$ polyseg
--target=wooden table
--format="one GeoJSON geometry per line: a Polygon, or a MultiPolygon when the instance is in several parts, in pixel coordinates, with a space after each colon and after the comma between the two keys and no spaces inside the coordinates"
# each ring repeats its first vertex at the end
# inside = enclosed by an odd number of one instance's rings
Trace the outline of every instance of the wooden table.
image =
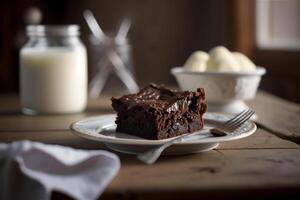
{"type": "MultiPolygon", "coordinates": [[[[250,104],[257,112],[260,118],[258,122],[259,127],[255,134],[247,138],[221,144],[217,149],[204,153],[181,156],[163,157],[154,165],[148,166],[136,160],[134,156],[126,155],[117,153],[120,157],[122,165],[121,169],[104,193],[101,199],[202,199],[218,199],[231,198],[247,199],[273,197],[300,199],[300,146],[293,142],[279,138],[278,136],[299,142],[300,106],[278,99],[261,91],[250,104]],[[285,131],[291,129],[295,131],[285,131]]],[[[26,116],[21,114],[17,96],[0,96],[0,142],[11,142],[19,140],[32,140],[47,143],[71,146],[76,148],[91,149],[105,148],[102,144],[77,137],[68,129],[71,123],[91,115],[96,115],[112,112],[108,98],[103,98],[97,101],[89,101],[88,109],[85,113],[73,115],[43,116],[26,116]]]]}

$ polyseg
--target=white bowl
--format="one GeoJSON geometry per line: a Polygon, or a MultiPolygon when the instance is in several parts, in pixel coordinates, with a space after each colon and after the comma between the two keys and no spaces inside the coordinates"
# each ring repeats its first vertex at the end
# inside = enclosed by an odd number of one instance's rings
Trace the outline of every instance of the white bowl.
{"type": "Polygon", "coordinates": [[[237,113],[249,107],[243,101],[254,98],[261,79],[261,76],[265,74],[266,72],[265,68],[258,66],[255,71],[247,72],[198,72],[188,71],[181,67],[176,67],[171,69],[171,72],[175,77],[179,85],[182,90],[191,90],[195,91],[198,87],[204,88],[208,105],[208,110],[211,112],[216,112],[237,113]]]}

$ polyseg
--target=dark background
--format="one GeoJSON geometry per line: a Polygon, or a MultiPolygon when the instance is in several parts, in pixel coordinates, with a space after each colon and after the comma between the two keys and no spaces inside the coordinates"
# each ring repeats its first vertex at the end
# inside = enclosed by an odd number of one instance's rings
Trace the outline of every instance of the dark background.
{"type": "Polygon", "coordinates": [[[83,1],[57,0],[40,1],[36,0],[2,0],[0,4],[0,93],[14,93],[18,91],[18,52],[26,40],[24,29],[26,25],[24,14],[32,7],[36,7],[42,11],[42,24],[81,24],[82,38],[89,50],[87,39],[90,32],[81,15],[84,9],[91,9],[101,24],[102,28],[109,33],[117,30],[123,18],[130,17],[133,22],[129,35],[133,50],[132,54],[137,80],[142,85],[151,82],[175,85],[175,81],[169,73],[170,68],[183,64],[189,55],[196,50],[202,50],[206,51],[217,45],[223,45],[234,51],[241,51],[250,57],[258,65],[265,66],[268,71],[261,84],[261,88],[272,93],[296,102],[300,102],[300,55],[299,51],[259,50],[255,44],[255,28],[254,19],[255,11],[254,7],[255,1],[249,0],[240,1],[236,0],[130,0],[123,1],[119,0],[101,0],[97,1],[87,0],[83,1]]]}

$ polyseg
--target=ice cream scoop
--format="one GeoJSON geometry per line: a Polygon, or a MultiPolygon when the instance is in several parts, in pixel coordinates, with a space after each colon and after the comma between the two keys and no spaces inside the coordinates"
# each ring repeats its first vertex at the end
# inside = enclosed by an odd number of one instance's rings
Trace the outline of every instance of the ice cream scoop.
{"type": "Polygon", "coordinates": [[[222,46],[218,46],[212,49],[211,49],[209,53],[210,57],[207,63],[207,67],[206,71],[210,71],[227,72],[239,72],[240,70],[239,64],[235,58],[230,51],[226,48],[222,46]]]}
{"type": "Polygon", "coordinates": [[[196,71],[201,72],[205,71],[207,66],[206,64],[209,58],[209,56],[206,52],[200,51],[196,51],[191,55],[185,63],[184,66],[184,68],[190,71],[196,71]]]}
{"type": "Polygon", "coordinates": [[[239,52],[234,52],[232,53],[239,65],[241,71],[252,71],[256,69],[256,67],[254,63],[246,56],[243,54],[239,52]]]}
{"type": "Polygon", "coordinates": [[[229,51],[226,47],[221,46],[217,46],[209,51],[209,55],[205,52],[201,51],[197,51],[192,54],[188,59],[184,65],[184,68],[189,71],[204,72],[206,71],[211,72],[245,72],[254,71],[256,68],[255,64],[246,56],[239,52],[233,52],[229,51]]]}

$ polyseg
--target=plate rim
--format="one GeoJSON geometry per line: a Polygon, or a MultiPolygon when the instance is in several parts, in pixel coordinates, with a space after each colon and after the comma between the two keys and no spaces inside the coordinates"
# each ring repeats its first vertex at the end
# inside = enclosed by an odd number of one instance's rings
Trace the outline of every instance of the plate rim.
{"type": "MultiPolygon", "coordinates": [[[[114,138],[110,136],[107,136],[99,134],[100,137],[96,137],[87,133],[82,132],[75,127],[78,123],[94,119],[112,117],[116,117],[116,114],[105,114],[101,115],[97,115],[85,118],[74,122],[70,125],[70,129],[73,134],[78,136],[84,138],[105,143],[121,144],[126,145],[161,145],[174,138],[171,138],[160,140],[135,139],[121,138],[114,138]]],[[[252,126],[250,130],[245,133],[239,135],[233,136],[229,136],[208,138],[202,139],[204,140],[199,139],[195,141],[191,140],[173,144],[176,145],[185,145],[196,144],[213,143],[218,142],[218,143],[236,140],[244,138],[254,134],[257,129],[257,128],[256,124],[251,120],[246,121],[252,125],[252,126]]],[[[219,115],[227,117],[233,116],[229,114],[228,114],[212,112],[207,112],[213,115],[219,115]]],[[[205,119],[205,114],[204,117],[205,119]]]]}

